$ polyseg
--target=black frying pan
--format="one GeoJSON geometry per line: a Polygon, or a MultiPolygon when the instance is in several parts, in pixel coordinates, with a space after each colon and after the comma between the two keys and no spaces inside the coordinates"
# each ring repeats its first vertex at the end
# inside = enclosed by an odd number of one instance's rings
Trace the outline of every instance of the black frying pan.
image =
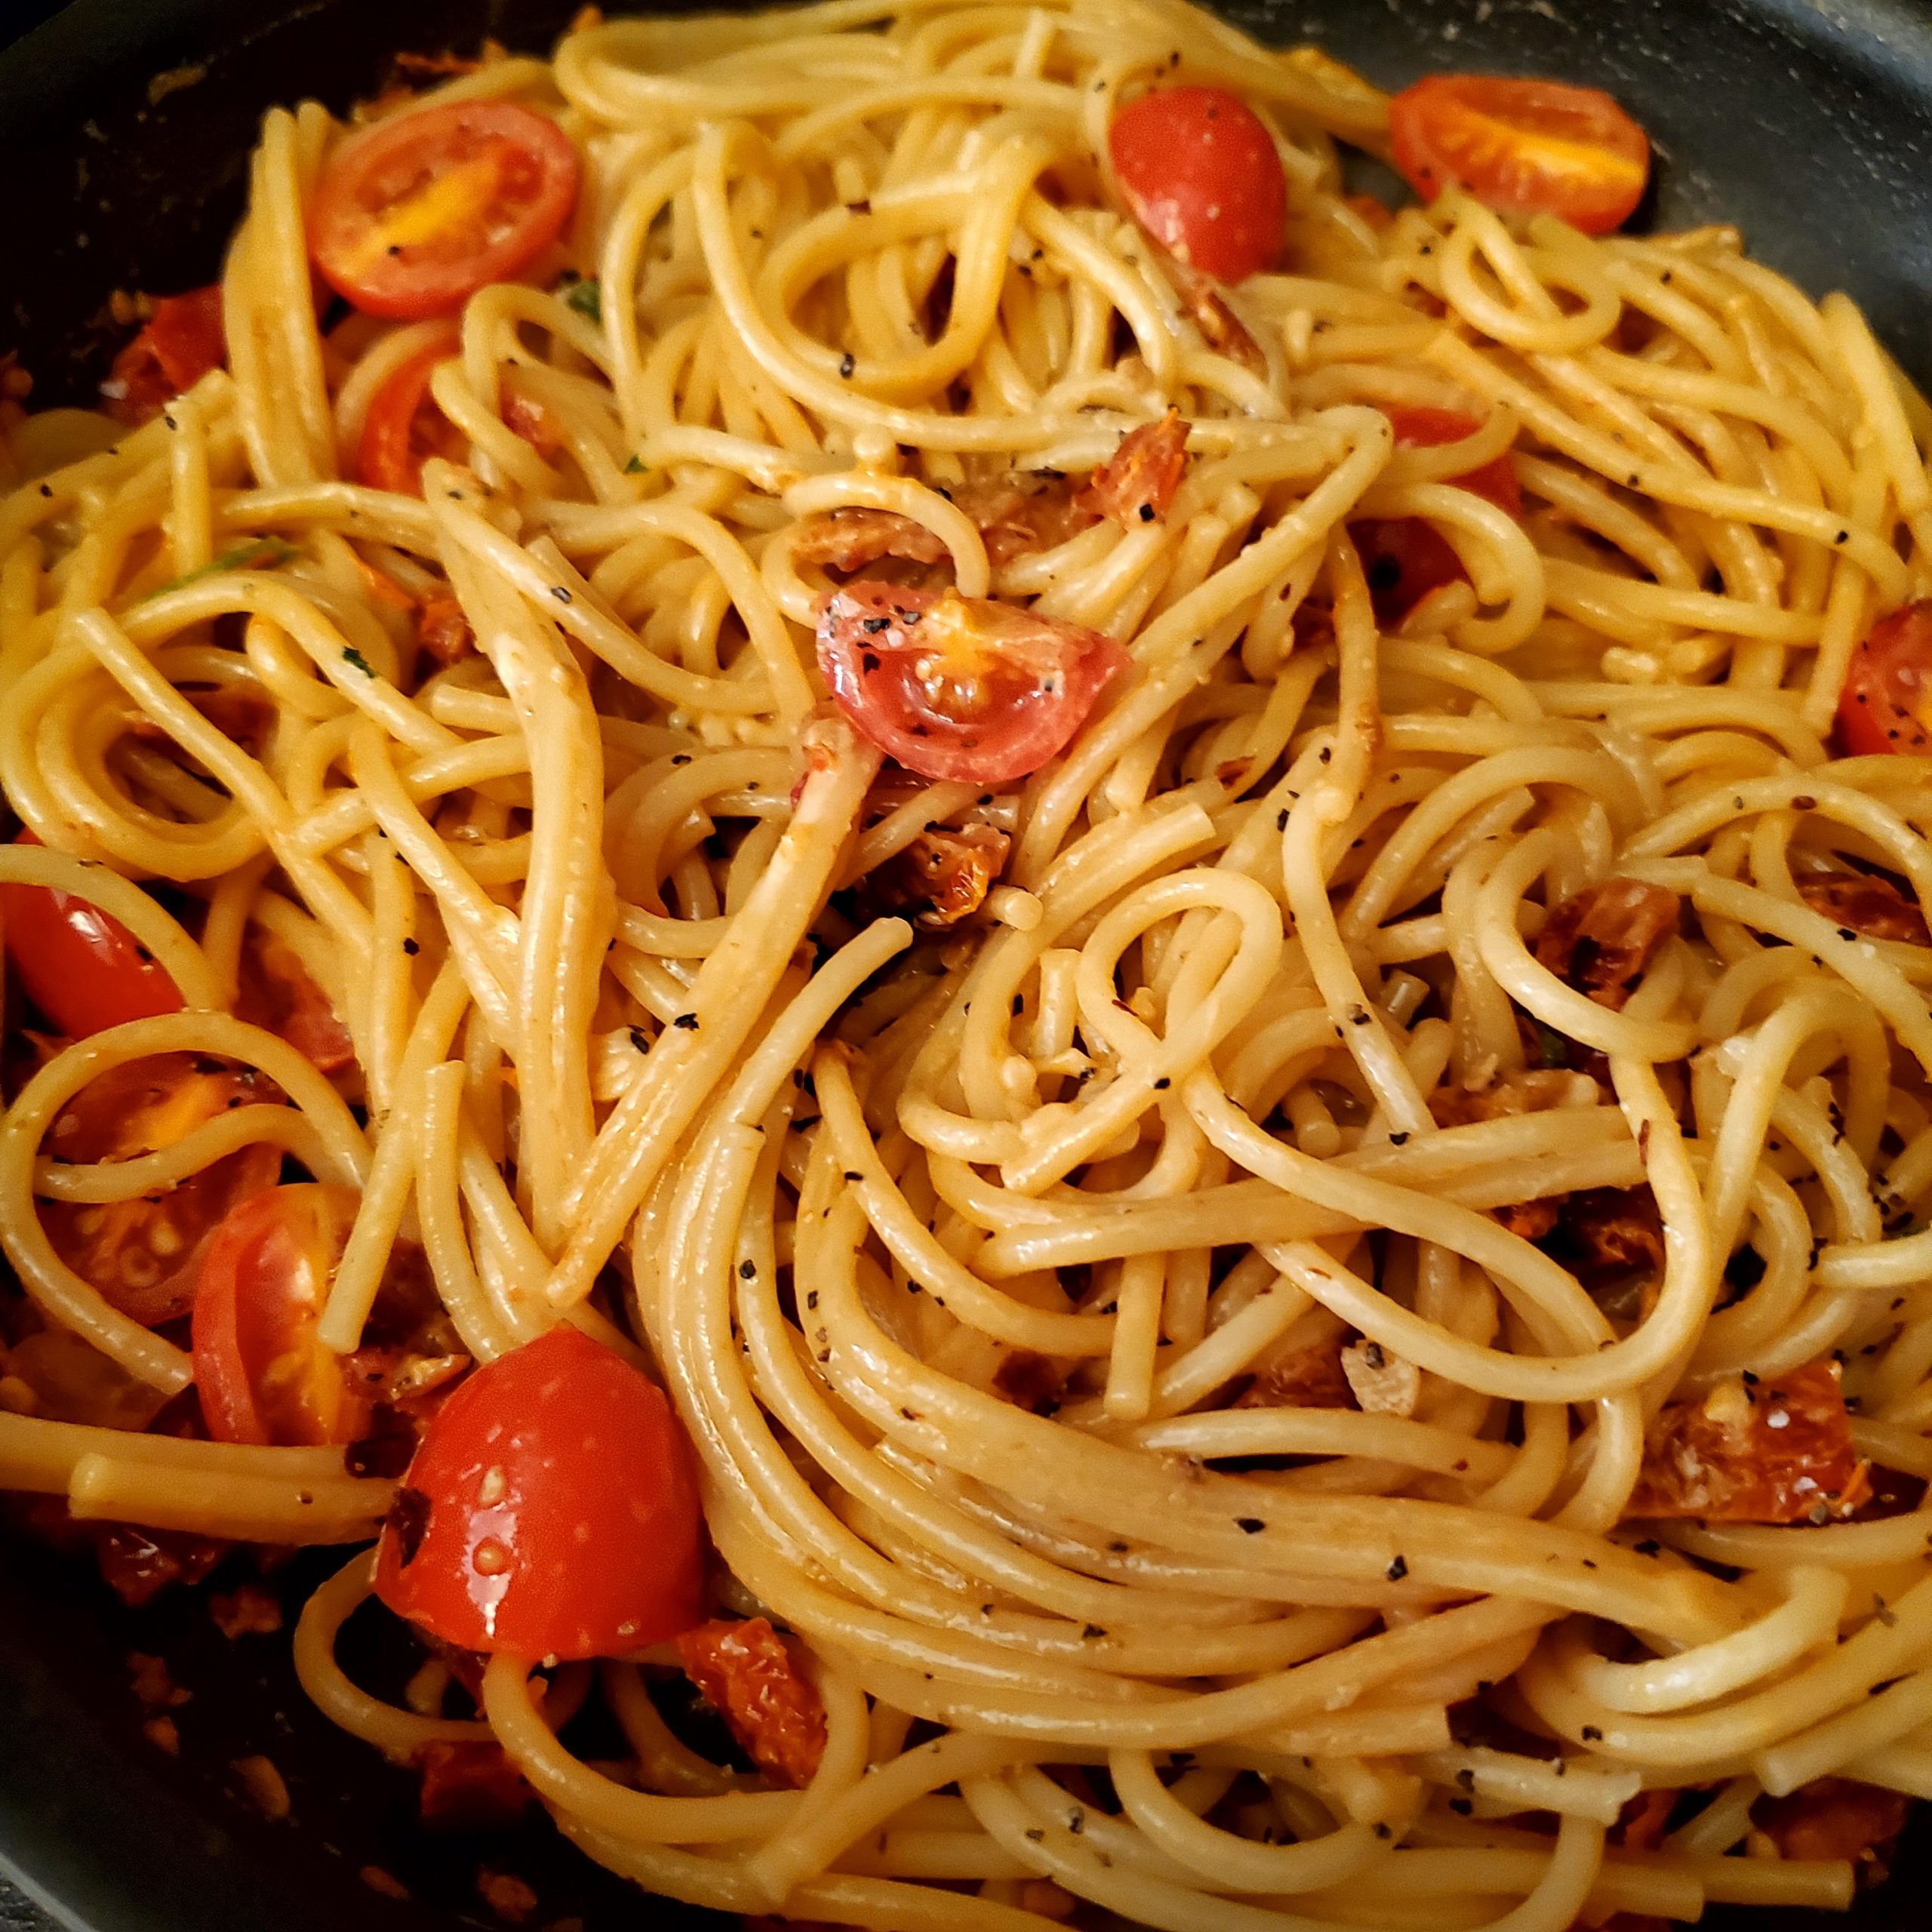
{"type": "MultiPolygon", "coordinates": [[[[534,1928],[580,1917],[587,1932],[700,1922],[605,1878],[540,1828],[512,1844],[426,1841],[411,1829],[413,1785],[311,1711],[288,1672],[285,1638],[221,1639],[191,1599],[131,1617],[82,1571],[29,1546],[0,1541],[0,1859],[84,1932],[420,1932],[490,1920],[472,1889],[479,1860],[521,1872],[540,1894],[534,1928]],[[183,1747],[177,1763],[142,1741],[124,1661],[130,1650],[166,1654],[195,1698],[176,1714],[183,1747]],[[288,1775],[294,1822],[271,1826],[233,1798],[232,1759],[265,1750],[288,1775]],[[374,1863],[408,1885],[408,1902],[377,1894],[358,1875],[374,1863]]],[[[1222,0],[1226,11],[1268,40],[1315,38],[1387,85],[1444,67],[1542,73],[1609,87],[1646,123],[1662,158],[1652,218],[1665,224],[1737,220],[1758,255],[1813,290],[1848,289],[1909,371],[1932,383],[1932,0],[1222,0]]],[[[105,304],[115,287],[166,291],[210,280],[240,207],[245,158],[263,109],[306,94],[340,108],[380,85],[392,51],[473,46],[482,33],[542,50],[576,9],[570,0],[78,0],[0,59],[0,351],[17,347],[44,402],[86,397],[113,343],[105,304]],[[150,84],[199,67],[201,76],[170,91],[150,84]]],[[[1842,1921],[1863,1932],[1917,1932],[1926,1924],[1932,1829],[1912,1833],[1893,1883],[1842,1921]]],[[[1829,1923],[1815,1915],[1714,1912],[1704,1922],[1727,1932],[1800,1932],[1829,1923]]],[[[328,1560],[287,1579],[291,1603],[328,1560]]]]}

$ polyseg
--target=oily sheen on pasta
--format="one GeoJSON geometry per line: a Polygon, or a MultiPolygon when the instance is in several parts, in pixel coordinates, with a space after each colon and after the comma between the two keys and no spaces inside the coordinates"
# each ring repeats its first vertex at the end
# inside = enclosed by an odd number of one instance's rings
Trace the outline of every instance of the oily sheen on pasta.
{"type": "Polygon", "coordinates": [[[0,848],[0,882],[69,894],[120,924],[179,1001],[17,1058],[0,1138],[0,1241],[32,1304],[0,1416],[0,1482],[103,1521],[243,1541],[356,1546],[294,1635],[303,1682],[332,1718],[392,1757],[494,1740],[583,1852],[652,1892],[731,1912],[869,1927],[1014,1932],[1099,1914],[1183,1932],[1658,1924],[1717,1904],[1845,1906],[1854,1859],[1780,1844],[1764,1808],[1821,1780],[1932,1797],[1932,1518],[1909,1505],[1932,1469],[1932,765],[1830,741],[1854,654],[1932,584],[1931,418],[1843,297],[1814,302],[1747,256],[1733,230],[1595,238],[1451,192],[1392,217],[1343,192],[1341,147],[1386,151],[1386,98],[1318,54],[1267,50],[1177,0],[1018,6],[834,0],[789,14],[580,23],[548,61],[501,57],[365,118],[509,101],[555,123],[580,170],[574,213],[549,253],[469,294],[454,325],[319,307],[309,266],[316,182],[348,133],[315,103],[267,116],[220,288],[226,358],[140,427],[29,419],[0,514],[0,783],[32,838],[0,848]],[[195,1374],[186,1334],[78,1272],[56,1220],[155,1199],[260,1146],[352,1198],[316,1334],[348,1358],[417,1250],[457,1366],[491,1364],[568,1321],[662,1384],[696,1457],[718,1611],[769,1620],[824,1715],[802,1789],[700,1757],[652,1703],[672,1643],[562,1665],[497,1654],[467,1706],[352,1683],[334,1658],[398,1486],[334,1441],[142,1428],[195,1374]],[[863,580],[886,629],[946,586],[1119,646],[1091,714],[1032,776],[986,785],[892,766],[829,697],[815,643],[829,598],[863,580]],[[1155,82],[1239,96],[1278,149],[1287,199],[1278,260],[1224,288],[1164,253],[1123,210],[1107,131],[1155,82]],[[76,1097],[134,1062],[185,1054],[245,1082],[186,1134],[111,1158],[62,1153],[76,1097]],[[330,1071],[242,998],[249,948],[273,942],[322,993],[353,1050],[330,1071]],[[26,1330],[79,1337],[146,1411],[131,1429],[66,1418],[31,1377],[26,1330]],[[414,358],[438,435],[394,489],[358,469],[377,398],[414,358]],[[1114,516],[1123,439],[1167,423],[1168,484],[1114,516]],[[568,1719],[587,1698],[609,1706],[630,1756],[580,1757],[568,1719]]]}

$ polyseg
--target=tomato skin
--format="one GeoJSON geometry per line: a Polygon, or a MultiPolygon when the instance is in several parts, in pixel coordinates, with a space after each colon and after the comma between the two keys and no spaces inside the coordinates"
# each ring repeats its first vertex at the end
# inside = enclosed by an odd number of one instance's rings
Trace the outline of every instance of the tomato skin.
{"type": "Polygon", "coordinates": [[[1899,753],[1925,755],[1932,746],[1932,600],[1896,609],[1879,621],[1854,654],[1836,714],[1839,736],[1848,755],[1899,753]]]}
{"type": "Polygon", "coordinates": [[[1642,128],[1605,92],[1552,82],[1467,75],[1432,75],[1395,96],[1390,103],[1390,131],[1395,164],[1422,200],[1432,202],[1450,186],[1460,186],[1499,213],[1524,217],[1540,213],[1555,214],[1587,235],[1612,232],[1628,219],[1642,198],[1648,177],[1651,144],[1642,128]]]}
{"type": "Polygon", "coordinates": [[[509,101],[476,100],[402,113],[345,141],[325,165],[312,201],[309,241],[312,259],[330,286],[366,313],[414,320],[452,312],[486,284],[513,278],[556,238],[576,202],[579,168],[575,148],[554,120],[509,101]]]}
{"type": "Polygon", "coordinates": [[[459,438],[429,395],[429,380],[436,366],[457,352],[459,337],[453,328],[396,368],[371,400],[357,445],[356,469],[363,482],[372,488],[420,497],[423,465],[430,454],[448,454],[459,438]]]}
{"type": "MultiPolygon", "coordinates": [[[[1433,527],[1421,518],[1363,519],[1349,525],[1369,585],[1378,620],[1386,626],[1395,623],[1425,597],[1449,584],[1465,580],[1466,574],[1454,548],[1433,527]]],[[[1398,449],[1441,446],[1464,440],[1481,428],[1478,420],[1460,411],[1423,406],[1394,405],[1386,408],[1398,449]]],[[[1450,480],[1520,519],[1523,511],[1521,487],[1506,455],[1500,455],[1475,470],[1450,480]]]]}
{"type": "Polygon", "coordinates": [[[193,1310],[191,1337],[196,1385],[208,1431],[217,1440],[254,1445],[311,1446],[357,1441],[370,1420],[369,1403],[346,1374],[343,1362],[316,1339],[315,1327],[358,1203],[354,1190],[339,1186],[301,1183],[275,1187],[243,1201],[217,1227],[202,1257],[193,1310]]]}
{"type": "Polygon", "coordinates": [[[1002,783],[1033,773],[1066,746],[1106,685],[1131,662],[1121,646],[1099,634],[994,601],[858,580],[831,593],[820,609],[817,649],[819,666],[838,704],[861,734],[908,768],[928,777],[982,784],[1002,783]]]}
{"type": "MultiPolygon", "coordinates": [[[[281,1168],[279,1149],[259,1143],[225,1156],[155,1198],[91,1205],[48,1200],[39,1204],[42,1226],[57,1255],[118,1309],[146,1325],[155,1326],[186,1314],[195,1298],[202,1260],[215,1229],[240,1202],[274,1187],[281,1168]]],[[[280,1099],[279,1091],[257,1075],[185,1052],[149,1056],[112,1067],[83,1087],[55,1118],[45,1143],[45,1152],[72,1165],[124,1160],[174,1145],[205,1122],[238,1106],[280,1099]]]]}
{"type": "Polygon", "coordinates": [[[630,1365],[566,1323],[475,1371],[443,1403],[410,1466],[377,1549],[376,1592],[391,1609],[450,1644],[535,1660],[619,1655],[678,1635],[702,1622],[702,1521],[694,1454],[663,1392],[630,1365]]]}
{"type": "Polygon", "coordinates": [[[1115,115],[1109,131],[1109,147],[1115,171],[1135,220],[1146,233],[1180,262],[1224,283],[1236,283],[1272,265],[1282,245],[1286,211],[1285,182],[1278,155],[1265,125],[1240,97],[1221,88],[1188,85],[1147,93],[1115,115]]]}
{"type": "MultiPolygon", "coordinates": [[[[171,977],[125,927],[86,900],[56,888],[21,883],[0,884],[0,920],[4,920],[6,954],[29,998],[64,1035],[78,1039],[134,1020],[180,1011],[184,1002],[171,977]]],[[[39,841],[30,829],[22,831],[16,842],[37,845],[39,841]]]]}
{"type": "Polygon", "coordinates": [[[221,292],[219,284],[155,301],[149,323],[117,355],[102,392],[109,399],[109,411],[118,421],[136,426],[152,417],[170,399],[186,390],[227,359],[221,292]]]}

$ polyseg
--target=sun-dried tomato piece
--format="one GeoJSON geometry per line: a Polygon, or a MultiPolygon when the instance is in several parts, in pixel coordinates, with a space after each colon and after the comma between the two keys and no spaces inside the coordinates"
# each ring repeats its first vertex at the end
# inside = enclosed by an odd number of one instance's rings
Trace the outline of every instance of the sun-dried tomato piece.
{"type": "Polygon", "coordinates": [[[1761,1797],[1752,1807],[1752,1823],[1775,1841],[1782,1858],[1799,1860],[1848,1860],[1854,1864],[1860,1884],[1878,1884],[1886,1875],[1885,1861],[1906,1823],[1910,1801],[1901,1793],[1837,1777],[1826,1777],[1782,1798],[1761,1797]]]}
{"type": "Polygon", "coordinates": [[[1668,1406],[1652,1422],[1638,1481],[1626,1510],[1626,1515],[1781,1524],[1825,1521],[1850,1515],[1870,1494],[1869,1470],[1853,1448],[1838,1366],[1821,1361],[1772,1380],[1727,1380],[1701,1401],[1668,1406]]]}
{"type": "Polygon", "coordinates": [[[252,927],[241,954],[236,1017],[278,1035],[325,1074],[338,1072],[353,1064],[355,1057],[352,1038],[329,1000],[292,948],[260,927],[252,927]]]}
{"type": "Polygon", "coordinates": [[[1156,521],[1165,514],[1186,473],[1189,425],[1171,409],[1158,421],[1142,424],[1126,434],[1112,457],[1094,470],[1075,500],[1078,506],[1091,509],[1130,530],[1141,523],[1156,521]]]}
{"type": "Polygon", "coordinates": [[[1071,481],[1059,472],[1014,472],[990,482],[969,483],[952,488],[946,494],[980,531],[992,564],[997,569],[1024,555],[1055,549],[1097,522],[1097,512],[1081,504],[1071,481]]]}
{"type": "Polygon", "coordinates": [[[961,828],[931,826],[871,875],[869,896],[883,912],[910,911],[916,926],[928,931],[948,931],[978,911],[1004,865],[1011,841],[1008,835],[990,826],[971,825],[961,828]]]}
{"type": "Polygon", "coordinates": [[[825,1712],[817,1690],[804,1677],[786,1643],[763,1617],[740,1621],[713,1621],[687,1632],[676,1640],[683,1668],[707,1700],[716,1709],[754,1762],[777,1783],[801,1789],[816,1774],[828,1735],[825,1712]]]}
{"type": "Polygon", "coordinates": [[[416,1757],[421,1777],[420,1816],[425,1826],[454,1830],[508,1829],[519,1822],[534,1794],[502,1747],[493,1742],[437,1742],[424,1746],[416,1757]]]}
{"type": "Polygon", "coordinates": [[[1586,1088],[1578,1087],[1580,1075],[1564,1069],[1531,1069],[1507,1076],[1478,1091],[1454,1084],[1438,1088],[1428,1097],[1431,1112],[1438,1126],[1454,1127],[1577,1105],[1580,1099],[1594,1103],[1597,1096],[1593,1081],[1586,1088]]]}
{"type": "Polygon", "coordinates": [[[992,1377],[992,1391],[1020,1408],[1036,1414],[1051,1414],[1059,1407],[1065,1393],[1067,1377],[1066,1367],[1051,1357],[1026,1349],[1014,1349],[1003,1358],[992,1377]]]}
{"type": "Polygon", "coordinates": [[[1503,1205],[1492,1211],[1494,1217],[1507,1231],[1532,1241],[1540,1240],[1549,1234],[1558,1222],[1559,1201],[1555,1197],[1503,1205]]]}
{"type": "Polygon", "coordinates": [[[1297,1348],[1263,1363],[1234,1404],[1235,1408],[1295,1407],[1329,1409],[1353,1409],[1357,1402],[1344,1369],[1341,1337],[1337,1335],[1328,1340],[1297,1348]]]}
{"type": "Polygon", "coordinates": [[[454,596],[432,596],[421,604],[417,620],[416,633],[418,646],[439,664],[447,666],[475,651],[474,632],[460,605],[454,596]]]}
{"type": "MultiPolygon", "coordinates": [[[[176,689],[214,728],[255,756],[259,756],[278,714],[275,705],[261,691],[247,685],[183,685],[176,689]]],[[[128,734],[143,743],[165,746],[175,743],[172,735],[162,727],[143,716],[131,722],[128,734]]]]}
{"type": "Polygon", "coordinates": [[[1656,1849],[1662,1841],[1671,1814],[1681,1793],[1675,1789],[1666,1788],[1642,1790],[1623,1805],[1617,1820],[1608,1834],[1610,1841],[1631,1850],[1642,1852],[1656,1849]]]}
{"type": "Polygon", "coordinates": [[[1577,1191],[1557,1199],[1555,1225],[1543,1244],[1546,1251],[1571,1271],[1587,1291],[1596,1295],[1625,1287],[1634,1279],[1654,1281],[1664,1269],[1666,1254],[1661,1220],[1651,1189],[1642,1185],[1629,1189],[1602,1188],[1577,1191]]]}
{"type": "Polygon", "coordinates": [[[1550,911],[1535,948],[1539,962],[1598,1004],[1616,1011],[1622,1008],[1663,940],[1678,929],[1678,897],[1661,888],[1629,878],[1614,878],[1558,905],[1550,911]]]}
{"type": "Polygon", "coordinates": [[[899,513],[860,506],[848,506],[806,518],[792,540],[792,556],[797,564],[826,566],[848,573],[862,571],[888,557],[924,565],[943,562],[949,554],[945,543],[924,525],[899,513]]]}
{"type": "Polygon", "coordinates": [[[1800,895],[1807,906],[1840,926],[1873,938],[1921,946],[1932,945],[1932,934],[1922,909],[1886,878],[1863,874],[1831,872],[1801,878],[1797,883],[1800,895]]]}
{"type": "Polygon", "coordinates": [[[109,1521],[75,1519],[61,1497],[35,1496],[22,1500],[10,1515],[30,1534],[56,1549],[69,1553],[92,1552],[103,1579],[131,1607],[140,1608],[176,1583],[192,1586],[205,1580],[233,1546],[221,1540],[109,1521]]]}

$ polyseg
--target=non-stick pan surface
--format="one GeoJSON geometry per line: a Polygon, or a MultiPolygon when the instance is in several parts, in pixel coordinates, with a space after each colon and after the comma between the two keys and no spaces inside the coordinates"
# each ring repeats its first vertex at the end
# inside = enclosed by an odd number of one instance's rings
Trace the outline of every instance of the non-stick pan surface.
{"type": "MultiPolygon", "coordinates": [[[[284,1638],[221,1638],[191,1600],[131,1617],[77,1568],[28,1546],[0,1540],[0,1858],[63,1918],[89,1932],[401,1932],[494,1921],[474,1889],[479,1863],[521,1872],[540,1892],[534,1928],[580,1918],[587,1932],[698,1924],[701,1917],[640,1896],[589,1868],[543,1829],[513,1844],[425,1841],[411,1829],[411,1781],[318,1718],[291,1680],[284,1638]],[[178,1761],[143,1739],[126,1663],[130,1652],[165,1655],[192,1700],[173,1712],[183,1744],[178,1761]],[[270,1825],[237,1800],[235,1758],[266,1752],[288,1777],[294,1817],[270,1825]],[[406,1900],[374,1890],[361,1875],[373,1866],[408,1888],[406,1900]]],[[[1316,38],[1386,85],[1444,68],[1546,74],[1611,88],[1648,126],[1661,158],[1652,220],[1671,226],[1721,218],[1741,224],[1755,252],[1814,291],[1850,290],[1909,371],[1932,379],[1932,0],[1222,0],[1226,11],[1267,40],[1316,38]]],[[[486,32],[518,47],[543,49],[575,9],[570,0],[79,0],[0,57],[0,351],[18,348],[44,401],[83,397],[103,370],[111,290],[186,287],[209,280],[240,206],[245,158],[258,116],[272,103],[316,95],[337,109],[380,85],[392,51],[471,47],[486,32]]],[[[1918,1932],[1927,1922],[1932,1832],[1915,1832],[1894,1881],[1839,1922],[1866,1932],[1918,1932]]],[[[1819,1917],[1712,1912],[1705,1924],[1734,1932],[1800,1932],[1819,1917]]],[[[286,1580],[291,1602],[315,1572],[306,1564],[286,1580]]]]}

